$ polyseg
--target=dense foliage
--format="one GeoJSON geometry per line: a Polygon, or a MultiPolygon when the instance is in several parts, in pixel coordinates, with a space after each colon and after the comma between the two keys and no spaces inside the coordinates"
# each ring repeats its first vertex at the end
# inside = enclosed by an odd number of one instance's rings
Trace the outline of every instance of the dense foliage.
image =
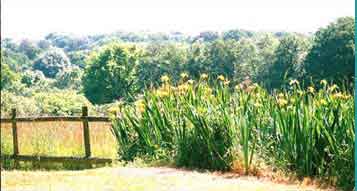
{"type": "Polygon", "coordinates": [[[301,88],[297,80],[291,80],[288,90],[270,94],[264,89],[255,84],[245,81],[234,88],[229,88],[229,81],[222,76],[218,77],[216,85],[212,86],[208,85],[207,75],[203,73],[199,83],[193,83],[184,73],[179,84],[175,86],[171,84],[168,76],[162,76],[162,85],[157,89],[149,90],[133,104],[117,107],[120,113],[119,119],[115,120],[113,129],[119,144],[119,155],[122,160],[130,161],[138,157],[154,160],[161,159],[174,161],[176,165],[190,167],[220,170],[227,170],[233,168],[233,162],[237,161],[246,173],[252,172],[259,164],[259,159],[264,159],[265,163],[278,168],[296,172],[298,176],[309,176],[330,179],[340,186],[350,189],[354,186],[354,125],[354,117],[353,113],[354,99],[350,94],[340,91],[336,85],[328,85],[326,81],[321,81],[323,88],[317,91],[311,85],[305,90],[301,88]]]}
{"type": "Polygon", "coordinates": [[[332,23],[326,28],[321,29],[314,35],[314,43],[312,48],[307,57],[305,66],[307,77],[311,77],[315,81],[321,79],[326,79],[340,84],[347,83],[353,83],[354,76],[355,46],[354,38],[355,34],[355,19],[347,17],[338,19],[336,23],[332,23]]]}
{"type": "Polygon", "coordinates": [[[221,32],[204,31],[194,37],[178,32],[167,33],[129,32],[122,31],[104,35],[79,36],[57,33],[48,34],[44,39],[38,41],[24,40],[18,42],[8,39],[1,39],[1,117],[8,116],[12,107],[17,109],[20,116],[63,115],[78,115],[82,105],[88,105],[92,114],[105,115],[109,112],[120,114],[121,120],[115,122],[114,132],[120,145],[119,155],[125,160],[131,160],[136,157],[165,158],[173,161],[180,166],[227,170],[231,168],[234,161],[238,160],[247,173],[259,163],[256,159],[261,158],[271,165],[294,172],[302,176],[326,177],[347,188],[353,186],[354,153],[353,146],[354,142],[353,97],[349,92],[353,92],[355,48],[354,36],[355,18],[346,17],[339,19],[311,35],[286,32],[258,32],[236,29],[221,32]],[[326,85],[331,82],[338,85],[326,85]]]}
{"type": "Polygon", "coordinates": [[[87,97],[91,102],[99,104],[108,103],[112,102],[120,98],[133,96],[133,94],[137,85],[136,73],[137,59],[137,53],[135,47],[122,47],[117,44],[110,44],[102,50],[97,54],[92,55],[89,60],[88,66],[85,71],[83,79],[83,84],[84,92],[87,97]]]}
{"type": "Polygon", "coordinates": [[[43,72],[43,73],[46,77],[53,78],[60,72],[61,72],[67,68],[69,68],[71,64],[70,61],[64,52],[60,49],[53,49],[46,52],[34,62],[33,67],[35,70],[39,70],[43,72]]]}

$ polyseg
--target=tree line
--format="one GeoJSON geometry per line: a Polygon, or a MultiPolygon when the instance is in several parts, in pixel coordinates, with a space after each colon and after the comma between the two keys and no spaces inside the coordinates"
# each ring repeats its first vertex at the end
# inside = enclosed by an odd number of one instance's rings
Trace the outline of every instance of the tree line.
{"type": "Polygon", "coordinates": [[[192,80],[198,80],[201,74],[208,74],[212,80],[221,75],[230,80],[233,85],[247,79],[260,84],[270,90],[284,88],[289,80],[296,79],[306,85],[312,83],[316,84],[323,79],[347,88],[352,88],[354,76],[354,61],[355,53],[354,30],[355,20],[351,17],[342,17],[311,35],[283,32],[276,33],[241,30],[230,30],[220,33],[212,31],[203,32],[196,36],[190,36],[179,32],[169,33],[144,33],[118,32],[107,35],[96,35],[79,37],[57,33],[51,33],[42,40],[36,42],[28,40],[15,42],[11,39],[2,39],[1,44],[1,91],[6,93],[29,98],[44,92],[53,92],[57,94],[72,92],[79,96],[84,96],[93,104],[103,104],[110,103],[120,100],[130,100],[147,88],[155,87],[159,84],[161,76],[168,75],[173,82],[179,81],[181,73],[187,73],[192,80]]]}

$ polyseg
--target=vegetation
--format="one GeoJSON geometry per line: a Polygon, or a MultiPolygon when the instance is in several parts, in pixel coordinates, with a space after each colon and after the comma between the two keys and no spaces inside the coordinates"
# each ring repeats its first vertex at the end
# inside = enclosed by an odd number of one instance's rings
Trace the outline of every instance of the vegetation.
{"type": "Polygon", "coordinates": [[[314,43],[312,48],[307,57],[305,66],[307,75],[307,77],[312,77],[313,80],[316,80],[324,78],[331,81],[335,81],[337,83],[345,85],[349,83],[353,83],[354,75],[354,70],[355,48],[355,44],[354,40],[355,32],[354,24],[355,20],[352,18],[347,17],[338,19],[336,23],[332,23],[326,28],[320,29],[316,34],[314,38],[314,43]]]}
{"type": "Polygon", "coordinates": [[[291,89],[270,94],[256,84],[249,84],[248,80],[230,89],[229,81],[220,75],[215,86],[208,86],[207,74],[202,74],[199,83],[194,83],[184,72],[178,86],[171,84],[168,76],[162,76],[163,84],[158,88],[144,93],[143,97],[137,100],[134,104],[120,107],[120,118],[114,122],[114,132],[119,144],[119,155],[122,160],[130,161],[138,157],[154,160],[164,160],[173,161],[179,166],[219,170],[228,170],[232,168],[234,160],[238,160],[244,168],[245,173],[253,172],[259,163],[259,159],[264,159],[265,163],[283,169],[296,172],[300,176],[315,176],[336,181],[338,185],[351,189],[354,184],[354,150],[352,146],[354,142],[354,116],[352,112],[354,104],[353,97],[349,94],[340,91],[336,85],[327,85],[327,81],[321,81],[323,88],[317,91],[311,85],[305,90],[301,88],[297,80],[292,80],[289,85],[291,89]]]}
{"type": "Polygon", "coordinates": [[[221,32],[205,31],[196,36],[191,36],[178,32],[169,33],[119,32],[104,35],[78,36],[56,33],[49,34],[43,39],[36,41],[25,39],[19,42],[8,39],[1,39],[1,117],[8,117],[11,108],[17,108],[19,116],[70,115],[79,115],[80,106],[88,105],[92,115],[118,114],[121,120],[114,121],[115,127],[113,131],[119,143],[119,155],[122,160],[129,161],[138,157],[151,160],[168,160],[179,166],[220,170],[230,170],[233,164],[238,162],[246,173],[255,172],[263,161],[268,165],[296,173],[300,176],[324,177],[349,190],[353,186],[354,152],[352,145],[354,144],[353,93],[355,46],[354,37],[355,19],[347,16],[339,19],[311,35],[286,32],[258,32],[236,29],[221,32]]]}
{"type": "Polygon", "coordinates": [[[83,79],[83,84],[84,92],[87,97],[91,102],[99,104],[108,103],[112,102],[120,98],[132,96],[132,93],[134,93],[136,86],[136,73],[137,57],[135,47],[131,47],[125,48],[117,44],[111,44],[106,47],[101,51],[97,54],[92,55],[89,60],[88,66],[85,71],[83,79]]]}

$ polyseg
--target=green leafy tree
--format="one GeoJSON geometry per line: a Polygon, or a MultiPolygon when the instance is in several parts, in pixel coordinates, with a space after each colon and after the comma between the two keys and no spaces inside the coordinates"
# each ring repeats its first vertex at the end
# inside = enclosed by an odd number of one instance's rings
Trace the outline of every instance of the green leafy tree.
{"type": "Polygon", "coordinates": [[[123,98],[128,98],[135,93],[137,86],[137,68],[138,52],[136,46],[123,46],[117,43],[113,43],[106,46],[97,53],[93,53],[90,57],[87,64],[83,78],[83,87],[85,95],[92,103],[100,104],[107,103],[123,98]]]}
{"type": "Polygon", "coordinates": [[[306,61],[305,66],[306,73],[308,77],[315,81],[323,79],[326,79],[330,81],[334,81],[340,84],[345,82],[349,83],[353,82],[354,75],[355,59],[355,44],[354,40],[355,32],[355,22],[354,18],[350,17],[342,17],[344,18],[339,18],[336,22],[332,23],[325,28],[321,28],[315,35],[313,46],[307,57],[306,61]]]}
{"type": "Polygon", "coordinates": [[[138,67],[138,75],[141,87],[153,85],[158,85],[160,81],[160,77],[165,74],[170,76],[174,82],[180,78],[180,74],[183,70],[184,66],[187,61],[187,51],[185,47],[179,45],[162,43],[154,43],[147,46],[145,50],[144,54],[140,60],[140,63],[138,67]]]}
{"type": "Polygon", "coordinates": [[[280,88],[290,80],[292,79],[301,77],[303,64],[306,55],[309,49],[310,45],[309,40],[301,36],[295,34],[291,34],[282,38],[275,52],[275,58],[274,62],[268,69],[269,76],[267,76],[268,84],[268,88],[280,88]]]}
{"type": "Polygon", "coordinates": [[[39,70],[42,71],[45,76],[50,78],[54,78],[57,74],[58,73],[70,67],[71,67],[71,65],[70,61],[67,56],[61,49],[56,48],[50,50],[46,52],[39,58],[35,61],[33,67],[35,70],[39,70]]]}
{"type": "Polygon", "coordinates": [[[28,40],[25,40],[21,41],[21,42],[19,46],[19,51],[23,52],[27,57],[31,60],[35,59],[39,54],[41,50],[32,43],[32,42],[28,40]]]}
{"type": "Polygon", "coordinates": [[[252,79],[255,79],[258,74],[258,72],[260,61],[259,63],[258,49],[255,43],[250,39],[241,39],[238,43],[236,48],[237,50],[235,54],[234,69],[234,75],[233,79],[240,81],[248,77],[252,79]]]}
{"type": "Polygon", "coordinates": [[[211,31],[203,31],[205,32],[201,32],[196,38],[195,36],[195,40],[201,40],[205,42],[211,42],[219,38],[219,34],[217,32],[211,31]]]}
{"type": "Polygon", "coordinates": [[[42,72],[37,70],[36,71],[28,70],[22,74],[21,80],[21,84],[22,83],[26,85],[26,87],[31,87],[35,86],[40,87],[38,86],[43,86],[44,82],[46,85],[46,78],[42,72]]]}
{"type": "Polygon", "coordinates": [[[88,55],[89,54],[88,51],[76,51],[68,53],[68,56],[70,60],[72,65],[77,66],[81,68],[85,68],[85,62],[86,58],[88,55]]]}
{"type": "Polygon", "coordinates": [[[216,40],[211,43],[207,45],[207,53],[206,51],[207,58],[205,59],[207,63],[210,67],[210,73],[215,76],[220,75],[224,75],[230,79],[232,79],[235,75],[237,67],[238,51],[238,46],[239,44],[235,41],[230,41],[216,40]]]}
{"type": "Polygon", "coordinates": [[[224,40],[235,40],[237,41],[241,39],[242,38],[249,38],[253,36],[254,34],[253,32],[244,30],[240,30],[236,29],[237,30],[232,30],[224,31],[222,36],[224,40]]]}
{"type": "Polygon", "coordinates": [[[279,44],[279,40],[274,36],[271,34],[267,33],[259,37],[256,43],[259,53],[259,64],[257,68],[257,74],[254,79],[256,81],[262,84],[265,84],[270,75],[269,70],[269,69],[275,61],[275,51],[279,44]]]}
{"type": "Polygon", "coordinates": [[[17,81],[18,77],[10,68],[6,63],[1,62],[1,81],[0,88],[1,90],[10,88],[11,87],[14,85],[15,81],[17,81]]]}
{"type": "Polygon", "coordinates": [[[187,63],[185,66],[185,70],[188,71],[193,78],[198,79],[202,73],[210,74],[211,69],[208,60],[209,59],[207,53],[207,47],[204,43],[196,42],[192,44],[191,44],[188,50],[188,58],[187,63]]]}
{"type": "Polygon", "coordinates": [[[83,74],[83,70],[77,67],[74,67],[68,70],[65,70],[57,74],[56,79],[55,86],[61,89],[71,89],[80,90],[82,86],[82,81],[81,81],[83,74]]]}
{"type": "Polygon", "coordinates": [[[1,63],[6,63],[10,68],[12,70],[16,72],[21,72],[30,68],[32,63],[31,62],[27,56],[20,52],[17,52],[7,48],[3,48],[1,51],[1,63]]]}

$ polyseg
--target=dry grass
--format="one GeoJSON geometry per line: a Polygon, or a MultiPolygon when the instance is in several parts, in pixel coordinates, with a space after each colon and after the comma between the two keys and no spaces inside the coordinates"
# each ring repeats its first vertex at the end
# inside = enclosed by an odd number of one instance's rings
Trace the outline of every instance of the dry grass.
{"type": "Polygon", "coordinates": [[[169,190],[176,191],[192,190],[197,191],[202,190],[206,191],[215,190],[226,191],[224,190],[236,191],[234,190],[250,191],[254,190],[258,191],[307,191],[322,190],[312,186],[305,186],[301,184],[296,184],[276,183],[263,179],[258,179],[255,177],[238,177],[228,178],[227,176],[217,175],[213,173],[201,173],[193,171],[188,171],[171,168],[138,168],[120,167],[112,168],[106,167],[106,168],[78,171],[3,171],[1,175],[2,180],[1,189],[8,191],[18,190],[37,191],[65,191],[69,190],[84,191],[98,190],[119,191],[130,191],[139,190],[152,191],[169,190]]]}
{"type": "MultiPolygon", "coordinates": [[[[27,122],[17,123],[18,131],[19,150],[20,154],[33,155],[58,156],[83,156],[84,154],[83,134],[82,123],[80,122],[27,122]]],[[[114,138],[112,135],[110,128],[110,123],[100,122],[89,122],[92,155],[97,157],[116,158],[117,146],[114,138]]],[[[1,123],[1,154],[13,154],[11,123],[1,123]]]]}

